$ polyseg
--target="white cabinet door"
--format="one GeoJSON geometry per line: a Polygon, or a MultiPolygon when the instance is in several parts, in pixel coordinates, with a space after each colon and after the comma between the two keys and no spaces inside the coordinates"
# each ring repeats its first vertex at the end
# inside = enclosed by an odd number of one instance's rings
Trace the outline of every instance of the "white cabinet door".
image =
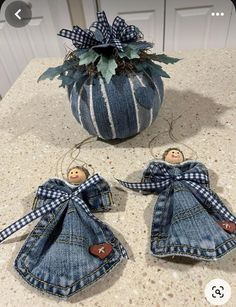
{"type": "Polygon", "coordinates": [[[231,15],[229,28],[227,40],[226,45],[226,47],[231,48],[236,48],[236,11],[233,5],[232,6],[232,10],[231,15]]]}
{"type": "Polygon", "coordinates": [[[145,40],[155,43],[154,49],[157,51],[163,51],[163,42],[164,20],[164,0],[147,0],[143,1],[131,0],[99,0],[99,9],[105,11],[110,23],[112,22],[114,18],[118,15],[123,18],[129,24],[134,24],[143,32],[145,40]]]}
{"type": "Polygon", "coordinates": [[[63,56],[65,53],[65,49],[63,45],[63,40],[56,35],[61,28],[71,28],[71,24],[68,7],[66,0],[31,0],[32,8],[32,19],[28,25],[22,28],[15,28],[9,25],[5,20],[4,12],[7,5],[11,2],[7,0],[3,5],[0,17],[0,73],[1,77],[0,86],[0,95],[3,97],[7,91],[31,59],[37,57],[63,56]]]}
{"type": "Polygon", "coordinates": [[[166,13],[165,50],[186,50],[197,49],[220,48],[226,47],[226,44],[232,8],[232,2],[228,0],[166,0],[166,13]],[[224,16],[212,16],[212,13],[217,13],[215,12],[224,13],[224,16]]]}

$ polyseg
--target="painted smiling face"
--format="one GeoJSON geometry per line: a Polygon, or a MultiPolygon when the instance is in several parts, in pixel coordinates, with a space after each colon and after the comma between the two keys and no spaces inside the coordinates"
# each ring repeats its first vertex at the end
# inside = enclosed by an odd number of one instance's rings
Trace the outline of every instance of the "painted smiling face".
{"type": "Polygon", "coordinates": [[[178,164],[183,162],[184,160],[184,156],[182,152],[177,148],[170,148],[166,150],[163,155],[163,160],[169,163],[174,164],[178,164]]]}
{"type": "Polygon", "coordinates": [[[89,172],[85,168],[76,166],[76,167],[71,168],[68,172],[67,177],[68,182],[74,184],[80,184],[86,181],[89,176],[89,172]]]}

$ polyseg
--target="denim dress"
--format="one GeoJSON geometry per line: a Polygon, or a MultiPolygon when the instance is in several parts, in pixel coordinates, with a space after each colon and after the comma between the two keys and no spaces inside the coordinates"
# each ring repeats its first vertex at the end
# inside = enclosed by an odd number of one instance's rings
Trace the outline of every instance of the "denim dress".
{"type": "MultiPolygon", "coordinates": [[[[107,182],[100,177],[101,180],[95,185],[90,186],[77,195],[83,203],[83,206],[72,197],[58,205],[55,209],[44,215],[42,217],[27,239],[20,251],[15,261],[15,268],[22,277],[27,282],[32,286],[44,292],[61,297],[68,297],[87,286],[93,283],[106,274],[122,260],[127,257],[126,251],[119,241],[108,227],[108,226],[94,216],[92,212],[107,211],[111,209],[112,202],[110,188],[107,182]],[[89,247],[94,246],[101,247],[104,243],[108,244],[111,249],[110,253],[103,260],[89,251],[89,247]]],[[[69,184],[65,181],[56,178],[49,180],[39,188],[42,191],[47,191],[47,196],[40,193],[35,204],[34,210],[52,202],[53,198],[60,194],[72,195],[78,186],[69,184]]]]}
{"type": "Polygon", "coordinates": [[[151,235],[151,251],[154,256],[163,257],[176,255],[189,257],[201,260],[215,260],[221,257],[236,247],[236,233],[229,233],[222,228],[218,223],[222,221],[229,221],[236,224],[236,218],[226,207],[217,195],[209,188],[208,172],[206,167],[200,162],[188,160],[180,164],[172,164],[162,161],[152,161],[144,171],[141,183],[128,183],[120,181],[124,186],[132,189],[142,191],[146,194],[152,193],[159,194],[157,201],[154,208],[151,235]]]}

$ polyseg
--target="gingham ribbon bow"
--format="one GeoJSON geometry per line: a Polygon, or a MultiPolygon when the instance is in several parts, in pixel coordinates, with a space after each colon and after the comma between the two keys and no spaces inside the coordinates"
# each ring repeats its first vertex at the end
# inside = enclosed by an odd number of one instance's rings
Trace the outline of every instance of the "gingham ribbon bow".
{"type": "Polygon", "coordinates": [[[77,195],[85,190],[90,186],[97,183],[101,179],[99,175],[95,174],[83,183],[75,190],[71,193],[62,192],[61,190],[52,190],[47,188],[41,187],[38,188],[37,195],[42,197],[54,199],[53,201],[44,205],[37,209],[32,211],[6,228],[0,232],[0,242],[4,241],[7,238],[17,231],[33,221],[34,220],[51,211],[67,200],[72,199],[80,204],[87,213],[90,213],[89,209],[82,199],[77,195]]]}
{"type": "Polygon", "coordinates": [[[140,191],[145,190],[145,191],[152,190],[158,190],[159,193],[164,190],[168,187],[175,181],[182,181],[189,187],[196,197],[200,196],[200,198],[207,202],[212,204],[216,210],[222,215],[223,215],[225,219],[236,223],[236,219],[234,215],[228,210],[218,196],[210,189],[201,184],[209,184],[209,179],[207,175],[203,173],[199,172],[193,172],[185,173],[177,175],[170,175],[164,167],[162,167],[163,175],[161,176],[155,176],[157,182],[143,183],[133,183],[122,181],[117,179],[119,183],[127,188],[140,191]]]}
{"type": "Polygon", "coordinates": [[[127,25],[123,19],[118,16],[114,19],[112,27],[108,22],[105,12],[97,12],[97,17],[98,21],[92,23],[92,24],[88,30],[84,30],[77,26],[74,26],[72,31],[65,29],[61,30],[58,35],[72,40],[73,43],[76,48],[90,48],[94,46],[103,45],[110,45],[116,47],[118,50],[123,51],[123,44],[132,41],[136,41],[137,39],[142,37],[142,33],[140,32],[138,28],[133,25],[127,25]],[[95,28],[95,31],[90,30],[95,28]]]}

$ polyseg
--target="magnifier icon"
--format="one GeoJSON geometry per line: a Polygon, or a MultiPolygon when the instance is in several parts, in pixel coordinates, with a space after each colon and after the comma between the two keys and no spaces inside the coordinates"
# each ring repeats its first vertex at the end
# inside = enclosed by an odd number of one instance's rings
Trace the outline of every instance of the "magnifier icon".
{"type": "Polygon", "coordinates": [[[217,289],[216,288],[215,293],[221,295],[221,293],[219,289],[217,289]]]}

